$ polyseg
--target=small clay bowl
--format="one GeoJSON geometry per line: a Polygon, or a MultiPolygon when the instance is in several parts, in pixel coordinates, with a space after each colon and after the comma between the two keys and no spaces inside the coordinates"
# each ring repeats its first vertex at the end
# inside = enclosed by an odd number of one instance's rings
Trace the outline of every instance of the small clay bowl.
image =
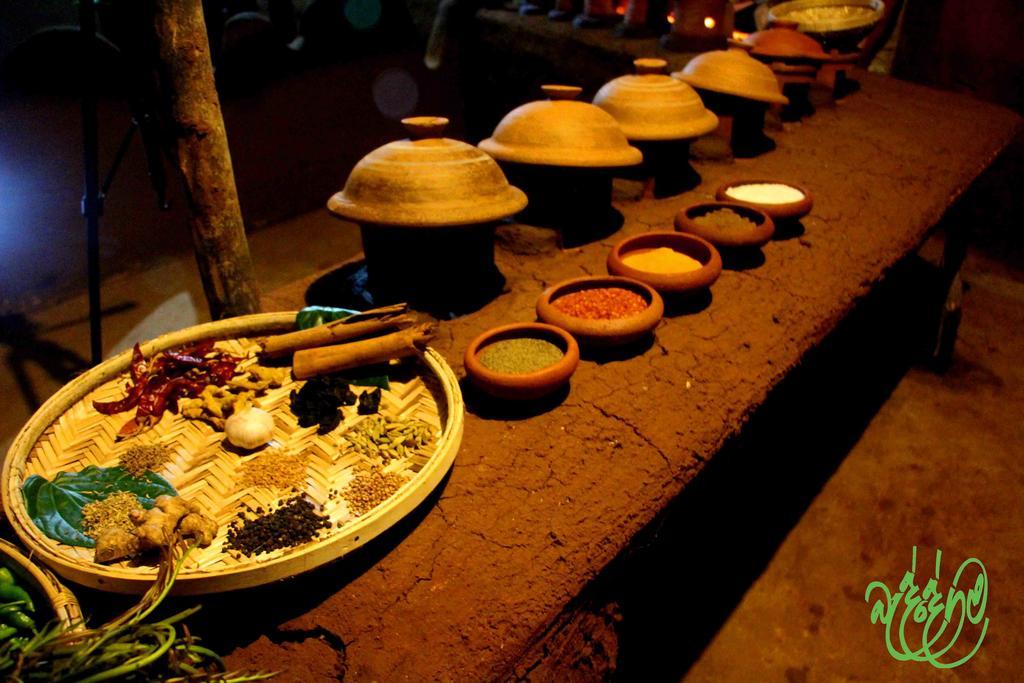
{"type": "Polygon", "coordinates": [[[742,179],[723,184],[716,190],[716,200],[735,203],[754,208],[763,212],[777,222],[781,220],[797,220],[805,216],[812,210],[813,200],[811,193],[804,187],[793,183],[770,179],[742,179]],[[741,200],[727,194],[727,190],[732,187],[752,184],[771,184],[786,185],[795,189],[803,194],[803,199],[787,203],[761,203],[741,200]]]}
{"type": "Polygon", "coordinates": [[[467,374],[474,385],[484,392],[498,398],[512,400],[532,400],[548,395],[567,383],[577,367],[580,359],[579,347],[575,339],[564,330],[552,325],[537,323],[515,323],[489,329],[472,340],[466,349],[464,363],[467,374]],[[498,341],[524,337],[544,339],[560,347],[564,352],[563,358],[553,364],[533,372],[518,374],[496,372],[483,365],[479,358],[480,352],[490,344],[498,341]]]}
{"type": "Polygon", "coordinates": [[[607,266],[610,273],[641,281],[664,294],[682,294],[707,289],[718,279],[722,270],[722,262],[720,254],[711,243],[698,236],[681,232],[659,231],[639,234],[625,239],[617,244],[608,255],[607,266]],[[666,247],[685,254],[701,262],[703,267],[689,272],[669,273],[657,273],[636,269],[624,263],[623,259],[629,252],[641,249],[650,249],[666,247]]]}
{"type": "Polygon", "coordinates": [[[537,315],[544,322],[558,327],[570,333],[583,345],[605,348],[624,345],[642,338],[656,328],[664,313],[664,303],[657,291],[641,281],[624,277],[596,276],[570,279],[555,284],[543,292],[538,299],[536,306],[537,315]],[[624,288],[640,294],[648,303],[648,307],[638,314],[621,318],[606,320],[593,320],[571,316],[554,307],[553,302],[561,296],[586,289],[609,287],[624,288]]]}
{"type": "Polygon", "coordinates": [[[693,205],[680,210],[675,217],[675,226],[677,231],[692,234],[707,240],[717,247],[728,248],[754,248],[762,246],[770,241],[775,231],[774,223],[769,215],[758,209],[733,202],[706,202],[693,205]],[[694,220],[714,210],[728,209],[755,223],[755,226],[747,230],[715,227],[704,225],[694,220]]]}

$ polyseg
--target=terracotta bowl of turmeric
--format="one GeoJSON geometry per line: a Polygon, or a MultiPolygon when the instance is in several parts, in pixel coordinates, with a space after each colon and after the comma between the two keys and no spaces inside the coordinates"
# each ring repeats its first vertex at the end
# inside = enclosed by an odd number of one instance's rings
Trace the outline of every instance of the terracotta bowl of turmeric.
{"type": "Polygon", "coordinates": [[[774,221],[763,211],[733,202],[704,202],[681,209],[675,219],[676,231],[692,234],[707,240],[717,247],[724,248],[754,248],[762,246],[770,241],[775,231],[774,221]]]}
{"type": "Polygon", "coordinates": [[[709,288],[720,276],[722,269],[721,256],[712,244],[698,236],[679,232],[660,231],[639,234],[621,241],[610,252],[607,261],[607,267],[610,273],[635,279],[645,283],[664,294],[683,294],[709,288]]]}
{"type": "Polygon", "coordinates": [[[590,347],[614,347],[637,341],[652,332],[657,326],[664,314],[664,303],[657,291],[641,281],[624,277],[599,276],[576,278],[559,282],[543,292],[536,303],[537,316],[544,322],[558,327],[572,334],[580,343],[590,347]]]}
{"type": "Polygon", "coordinates": [[[813,207],[813,199],[811,194],[805,187],[792,183],[775,180],[753,179],[742,179],[723,184],[716,191],[716,200],[737,203],[757,209],[765,213],[775,221],[784,220],[797,220],[807,215],[813,207]]]}
{"type": "Polygon", "coordinates": [[[579,347],[574,338],[564,330],[554,326],[540,323],[516,323],[489,329],[472,340],[465,351],[464,365],[471,382],[482,391],[495,397],[510,400],[528,400],[541,398],[564,386],[577,368],[580,358],[579,347]]]}

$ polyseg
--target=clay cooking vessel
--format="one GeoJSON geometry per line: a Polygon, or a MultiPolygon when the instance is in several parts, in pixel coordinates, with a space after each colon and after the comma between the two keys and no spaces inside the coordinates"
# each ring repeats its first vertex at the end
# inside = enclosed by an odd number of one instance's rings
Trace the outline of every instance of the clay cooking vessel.
{"type": "Polygon", "coordinates": [[[648,194],[663,197],[690,189],[700,183],[700,177],[689,163],[689,148],[691,140],[711,132],[718,126],[718,117],[706,108],[698,95],[690,86],[665,74],[667,61],[655,58],[643,58],[633,61],[637,74],[618,77],[605,84],[594,97],[594,104],[611,114],[619,123],[627,138],[643,152],[644,161],[637,174],[648,183],[648,194]]]}
{"type": "Polygon", "coordinates": [[[458,310],[457,302],[471,289],[480,301],[466,303],[477,307],[499,291],[503,280],[493,260],[493,229],[496,222],[523,209],[528,204],[524,192],[510,185],[497,163],[478,149],[463,142],[440,136],[448,121],[441,117],[415,117],[402,120],[411,138],[392,142],[369,153],[355,165],[342,190],[330,198],[327,206],[334,215],[360,223],[366,260],[368,286],[375,304],[403,300],[425,310],[458,310]]]}
{"type": "Polygon", "coordinates": [[[667,61],[655,58],[640,58],[633,61],[636,73],[616,78],[603,85],[594,98],[594,104],[607,112],[615,119],[630,142],[692,139],[713,131],[717,125],[717,116],[706,108],[697,93],[687,84],[666,74],[667,61]]]}
{"type": "Polygon", "coordinates": [[[766,62],[779,61],[803,63],[819,63],[831,59],[820,43],[809,36],[787,25],[775,26],[749,34],[742,42],[750,48],[750,54],[754,57],[766,62]]]}
{"type": "Polygon", "coordinates": [[[641,152],[630,144],[615,119],[605,111],[589,103],[575,101],[582,89],[573,86],[545,85],[543,91],[550,99],[527,103],[513,110],[501,120],[490,137],[480,142],[479,147],[499,161],[514,184],[523,187],[530,199],[529,211],[522,216],[526,221],[544,226],[561,228],[572,233],[569,242],[577,243],[603,236],[606,225],[611,218],[611,182],[614,171],[622,167],[639,165],[642,160],[641,152]]]}
{"type": "Polygon", "coordinates": [[[819,70],[824,64],[837,62],[840,58],[826,53],[819,42],[795,29],[795,24],[781,22],[764,30],[753,33],[746,37],[743,42],[749,49],[752,56],[769,65],[779,81],[783,93],[790,101],[782,110],[781,114],[784,121],[794,121],[815,112],[809,98],[810,87],[816,81],[819,70]]]}
{"type": "Polygon", "coordinates": [[[785,104],[788,100],[781,92],[776,79],[769,68],[749,55],[745,49],[736,47],[703,53],[694,58],[680,71],[674,72],[672,76],[696,88],[765,103],[774,103],[785,104]]]}
{"type": "Polygon", "coordinates": [[[730,144],[733,154],[738,157],[753,157],[775,148],[774,141],[764,134],[764,117],[769,106],[788,103],[772,70],[748,54],[746,48],[733,46],[729,49],[703,53],[693,59],[681,70],[671,75],[697,89],[706,105],[719,116],[720,124],[716,135],[730,144]]]}

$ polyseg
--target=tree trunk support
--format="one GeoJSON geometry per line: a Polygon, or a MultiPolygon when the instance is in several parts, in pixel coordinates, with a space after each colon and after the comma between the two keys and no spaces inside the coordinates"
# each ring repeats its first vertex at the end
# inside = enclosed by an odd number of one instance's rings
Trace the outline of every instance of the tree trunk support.
{"type": "Polygon", "coordinates": [[[188,199],[189,220],[199,271],[213,319],[258,312],[260,308],[259,293],[244,228],[222,114],[215,84],[201,0],[154,0],[152,6],[161,89],[168,107],[173,147],[188,199]]]}

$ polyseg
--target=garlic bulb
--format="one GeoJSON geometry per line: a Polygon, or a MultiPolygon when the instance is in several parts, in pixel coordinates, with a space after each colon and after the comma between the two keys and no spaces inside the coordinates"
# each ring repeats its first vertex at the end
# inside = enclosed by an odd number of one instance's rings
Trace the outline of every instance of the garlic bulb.
{"type": "Polygon", "coordinates": [[[250,407],[232,415],[226,420],[224,430],[227,440],[236,447],[247,449],[254,449],[264,445],[271,440],[274,426],[274,420],[271,414],[258,408],[250,407]]]}

